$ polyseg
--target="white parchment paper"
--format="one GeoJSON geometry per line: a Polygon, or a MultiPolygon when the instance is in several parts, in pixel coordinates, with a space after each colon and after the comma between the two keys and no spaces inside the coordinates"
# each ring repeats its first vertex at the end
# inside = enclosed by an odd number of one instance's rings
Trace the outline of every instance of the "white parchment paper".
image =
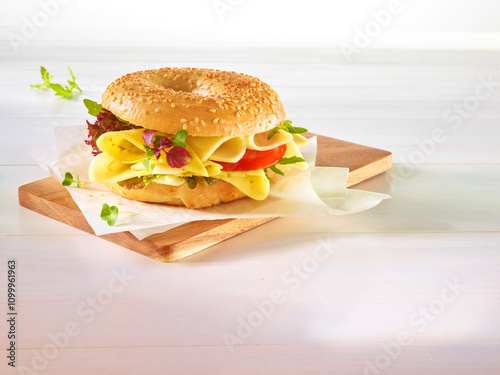
{"type": "MultiPolygon", "coordinates": [[[[359,212],[373,207],[391,196],[385,194],[349,189],[345,187],[348,174],[347,168],[314,167],[316,152],[316,138],[312,138],[309,145],[301,150],[311,168],[306,171],[291,170],[286,172],[286,178],[276,177],[269,196],[265,201],[257,201],[247,198],[209,208],[194,210],[187,208],[137,202],[122,197],[110,191],[104,185],[87,182],[80,189],[74,185],[67,188],[72,197],[97,235],[127,231],[131,231],[137,238],[141,239],[155,233],[161,232],[190,221],[232,218],[275,217],[294,216],[298,217],[340,215],[359,212]],[[110,226],[99,217],[103,203],[118,206],[120,213],[115,226],[110,226]]],[[[33,155],[34,159],[58,181],[62,181],[64,174],[69,171],[74,177],[78,174],[82,181],[88,181],[88,167],[92,159],[91,148],[83,143],[87,136],[87,130],[85,126],[59,127],[54,129],[55,135],[56,152],[45,152],[41,154],[33,155]]]]}

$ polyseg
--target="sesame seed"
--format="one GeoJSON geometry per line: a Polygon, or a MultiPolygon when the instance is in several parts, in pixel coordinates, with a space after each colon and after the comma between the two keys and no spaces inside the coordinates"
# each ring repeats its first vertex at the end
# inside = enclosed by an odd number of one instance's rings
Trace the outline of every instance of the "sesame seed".
{"type": "Polygon", "coordinates": [[[171,106],[173,109],[175,107],[175,103],[172,103],[171,106]]]}
{"type": "Polygon", "coordinates": [[[180,121],[183,122],[187,122],[187,119],[183,118],[181,118],[180,121]]]}
{"type": "Polygon", "coordinates": [[[195,118],[195,123],[198,124],[199,122],[199,118],[195,118]]]}
{"type": "Polygon", "coordinates": [[[215,123],[217,123],[219,120],[219,118],[214,118],[213,121],[215,123]]]}
{"type": "Polygon", "coordinates": [[[201,120],[201,125],[204,126],[205,126],[205,121],[203,120],[201,120]]]}
{"type": "Polygon", "coordinates": [[[187,125],[185,124],[183,124],[182,127],[185,131],[187,129],[187,125]]]}
{"type": "Polygon", "coordinates": [[[217,110],[213,108],[209,110],[211,111],[209,112],[215,113],[216,111],[217,110]]]}
{"type": "Polygon", "coordinates": [[[195,131],[198,132],[200,131],[200,128],[199,127],[195,127],[195,131]]]}

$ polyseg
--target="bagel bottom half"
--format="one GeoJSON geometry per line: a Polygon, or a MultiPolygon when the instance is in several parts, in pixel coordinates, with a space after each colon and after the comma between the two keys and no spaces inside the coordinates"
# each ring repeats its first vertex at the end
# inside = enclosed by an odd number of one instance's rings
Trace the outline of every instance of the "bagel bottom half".
{"type": "Polygon", "coordinates": [[[112,191],[126,198],[138,201],[154,203],[160,203],[178,206],[185,206],[192,209],[208,207],[222,203],[225,203],[246,197],[246,195],[232,185],[222,180],[217,180],[215,183],[209,186],[200,183],[194,188],[189,188],[187,183],[177,186],[156,183],[152,182],[142,189],[125,189],[116,183],[105,185],[112,191]]]}

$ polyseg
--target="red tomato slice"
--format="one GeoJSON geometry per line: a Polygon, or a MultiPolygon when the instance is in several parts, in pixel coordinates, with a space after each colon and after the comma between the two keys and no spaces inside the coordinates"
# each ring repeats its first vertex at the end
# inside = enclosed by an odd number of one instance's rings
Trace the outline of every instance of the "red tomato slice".
{"type": "Polygon", "coordinates": [[[238,162],[234,163],[222,162],[216,161],[216,163],[221,165],[223,171],[243,171],[263,169],[272,165],[278,161],[282,158],[286,151],[286,143],[273,149],[264,151],[260,151],[247,149],[244,155],[238,162]]]}

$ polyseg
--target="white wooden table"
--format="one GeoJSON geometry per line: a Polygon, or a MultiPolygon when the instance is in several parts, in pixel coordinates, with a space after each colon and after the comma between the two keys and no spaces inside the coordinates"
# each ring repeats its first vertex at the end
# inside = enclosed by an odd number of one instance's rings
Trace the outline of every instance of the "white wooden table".
{"type": "Polygon", "coordinates": [[[45,45],[31,43],[15,53],[7,43],[0,46],[0,125],[2,130],[0,153],[0,306],[0,348],[8,349],[7,261],[16,259],[16,369],[9,367],[5,349],[0,362],[1,374],[409,374],[498,374],[500,370],[500,71],[500,51],[388,51],[365,50],[349,63],[337,49],[263,49],[201,50],[163,48],[45,45]],[[204,251],[184,261],[172,264],[160,263],[30,211],[17,205],[17,187],[47,176],[30,158],[30,152],[52,141],[52,126],[84,124],[87,117],[82,98],[98,100],[107,83],[127,72],[170,65],[204,67],[235,70],[257,76],[277,89],[294,124],[321,134],[392,151],[395,163],[392,171],[361,184],[356,188],[388,193],[394,197],[369,211],[345,217],[278,219],[204,251]],[[70,66],[84,92],[76,99],[68,101],[28,87],[39,80],[39,65],[44,65],[59,83],[68,79],[66,67],[70,66]]]}

